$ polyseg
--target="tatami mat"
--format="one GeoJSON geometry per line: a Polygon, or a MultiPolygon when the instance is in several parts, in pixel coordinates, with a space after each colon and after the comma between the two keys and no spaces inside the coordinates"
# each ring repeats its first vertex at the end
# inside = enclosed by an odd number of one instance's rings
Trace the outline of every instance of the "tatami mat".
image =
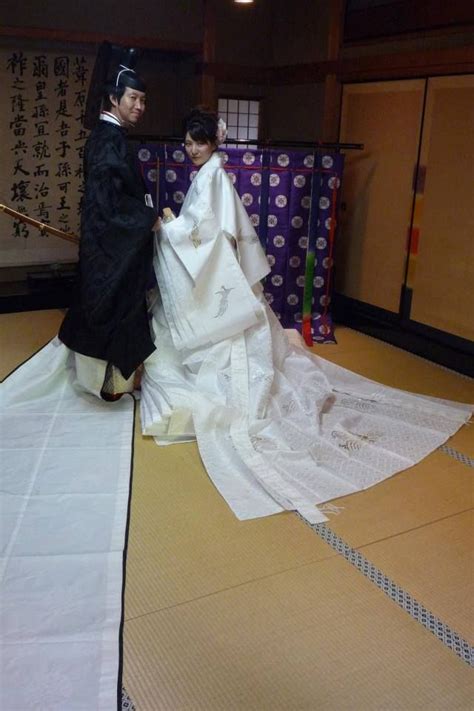
{"type": "MultiPolygon", "coordinates": [[[[472,421],[459,430],[449,441],[449,445],[460,452],[474,459],[474,424],[472,421]]],[[[474,400],[470,399],[471,403],[474,400]]]]}
{"type": "Polygon", "coordinates": [[[125,637],[126,683],[139,709],[156,710],[189,709],[206,711],[321,710],[441,709],[469,708],[471,671],[465,665],[344,561],[338,558],[287,571],[128,622],[125,637]]]}
{"type": "Polygon", "coordinates": [[[321,356],[355,372],[388,385],[417,393],[464,402],[474,402],[474,380],[464,377],[384,342],[375,339],[345,327],[338,327],[336,334],[338,344],[334,346],[314,346],[313,351],[321,356]]]}
{"type": "Polygon", "coordinates": [[[24,312],[5,314],[0,314],[0,379],[4,378],[7,374],[24,360],[29,357],[56,335],[64,315],[60,310],[44,310],[46,311],[24,312]]]}
{"type": "Polygon", "coordinates": [[[158,448],[151,438],[143,439],[137,429],[131,514],[132,521],[127,564],[126,620],[151,611],[158,610],[262,577],[334,556],[334,552],[290,513],[242,522],[236,519],[207,476],[194,443],[158,448]]]}
{"type": "Polygon", "coordinates": [[[474,603],[472,597],[474,579],[473,542],[473,509],[421,527],[381,542],[362,547],[361,552],[375,565],[407,591],[446,624],[474,645],[474,603]]]}
{"type": "MultiPolygon", "coordinates": [[[[137,420],[133,488],[127,569],[124,683],[138,711],[255,711],[275,709],[383,710],[472,709],[473,688],[469,667],[290,512],[247,522],[237,521],[212,485],[201,464],[195,443],[162,448],[141,437],[137,420]]],[[[472,592],[472,565],[467,557],[473,532],[466,511],[472,508],[473,469],[438,450],[416,466],[366,491],[332,502],[341,508],[327,523],[333,531],[456,631],[472,639],[470,623],[472,592]]],[[[392,386],[463,402],[474,402],[474,382],[349,329],[338,328],[336,346],[317,346],[316,353],[345,367],[392,386]]],[[[0,315],[1,370],[4,375],[54,335],[63,316],[59,311],[0,315]]],[[[466,426],[447,443],[467,456],[474,456],[474,426],[466,426]]]]}
{"type": "Polygon", "coordinates": [[[400,534],[457,514],[473,507],[474,491],[474,479],[472,470],[437,450],[415,466],[365,491],[337,499],[333,503],[342,509],[339,515],[331,515],[329,524],[333,530],[347,542],[351,547],[356,548],[400,534]]]}

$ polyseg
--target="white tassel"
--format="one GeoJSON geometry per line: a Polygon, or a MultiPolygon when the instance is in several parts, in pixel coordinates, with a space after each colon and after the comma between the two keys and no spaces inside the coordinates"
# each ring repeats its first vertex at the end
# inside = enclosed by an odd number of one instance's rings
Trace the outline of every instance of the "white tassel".
{"type": "Polygon", "coordinates": [[[338,514],[346,508],[343,506],[337,506],[333,504],[329,503],[327,503],[322,505],[318,506],[319,511],[324,514],[330,515],[331,514],[336,515],[340,515],[338,514]]]}

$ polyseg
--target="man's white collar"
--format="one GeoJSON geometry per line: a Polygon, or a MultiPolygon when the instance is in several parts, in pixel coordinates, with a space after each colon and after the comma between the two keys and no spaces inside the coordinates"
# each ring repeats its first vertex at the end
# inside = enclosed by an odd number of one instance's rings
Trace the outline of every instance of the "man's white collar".
{"type": "Polygon", "coordinates": [[[115,115],[110,112],[106,111],[102,111],[100,115],[100,120],[111,123],[117,125],[121,127],[123,125],[120,121],[115,115]]]}

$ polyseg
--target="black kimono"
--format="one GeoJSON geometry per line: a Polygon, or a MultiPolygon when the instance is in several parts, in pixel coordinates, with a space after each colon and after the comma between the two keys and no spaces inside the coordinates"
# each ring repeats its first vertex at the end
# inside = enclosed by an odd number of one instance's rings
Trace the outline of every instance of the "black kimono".
{"type": "Polygon", "coordinates": [[[157,218],[155,210],[145,205],[145,189],[134,156],[130,153],[124,130],[118,125],[101,120],[91,133],[86,144],[84,161],[85,191],[81,216],[81,236],[79,252],[79,280],[76,298],[61,326],[59,336],[65,345],[75,352],[101,359],[118,367],[125,379],[129,377],[133,372],[154,350],[146,311],[145,296],[152,265],[153,237],[152,228],[157,218]]]}

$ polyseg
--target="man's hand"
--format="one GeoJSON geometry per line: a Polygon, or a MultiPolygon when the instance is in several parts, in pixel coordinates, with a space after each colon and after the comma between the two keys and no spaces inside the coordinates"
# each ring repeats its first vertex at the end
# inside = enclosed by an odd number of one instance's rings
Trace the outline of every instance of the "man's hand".
{"type": "Polygon", "coordinates": [[[161,228],[161,219],[162,218],[158,217],[152,229],[153,232],[158,232],[161,228]]]}

